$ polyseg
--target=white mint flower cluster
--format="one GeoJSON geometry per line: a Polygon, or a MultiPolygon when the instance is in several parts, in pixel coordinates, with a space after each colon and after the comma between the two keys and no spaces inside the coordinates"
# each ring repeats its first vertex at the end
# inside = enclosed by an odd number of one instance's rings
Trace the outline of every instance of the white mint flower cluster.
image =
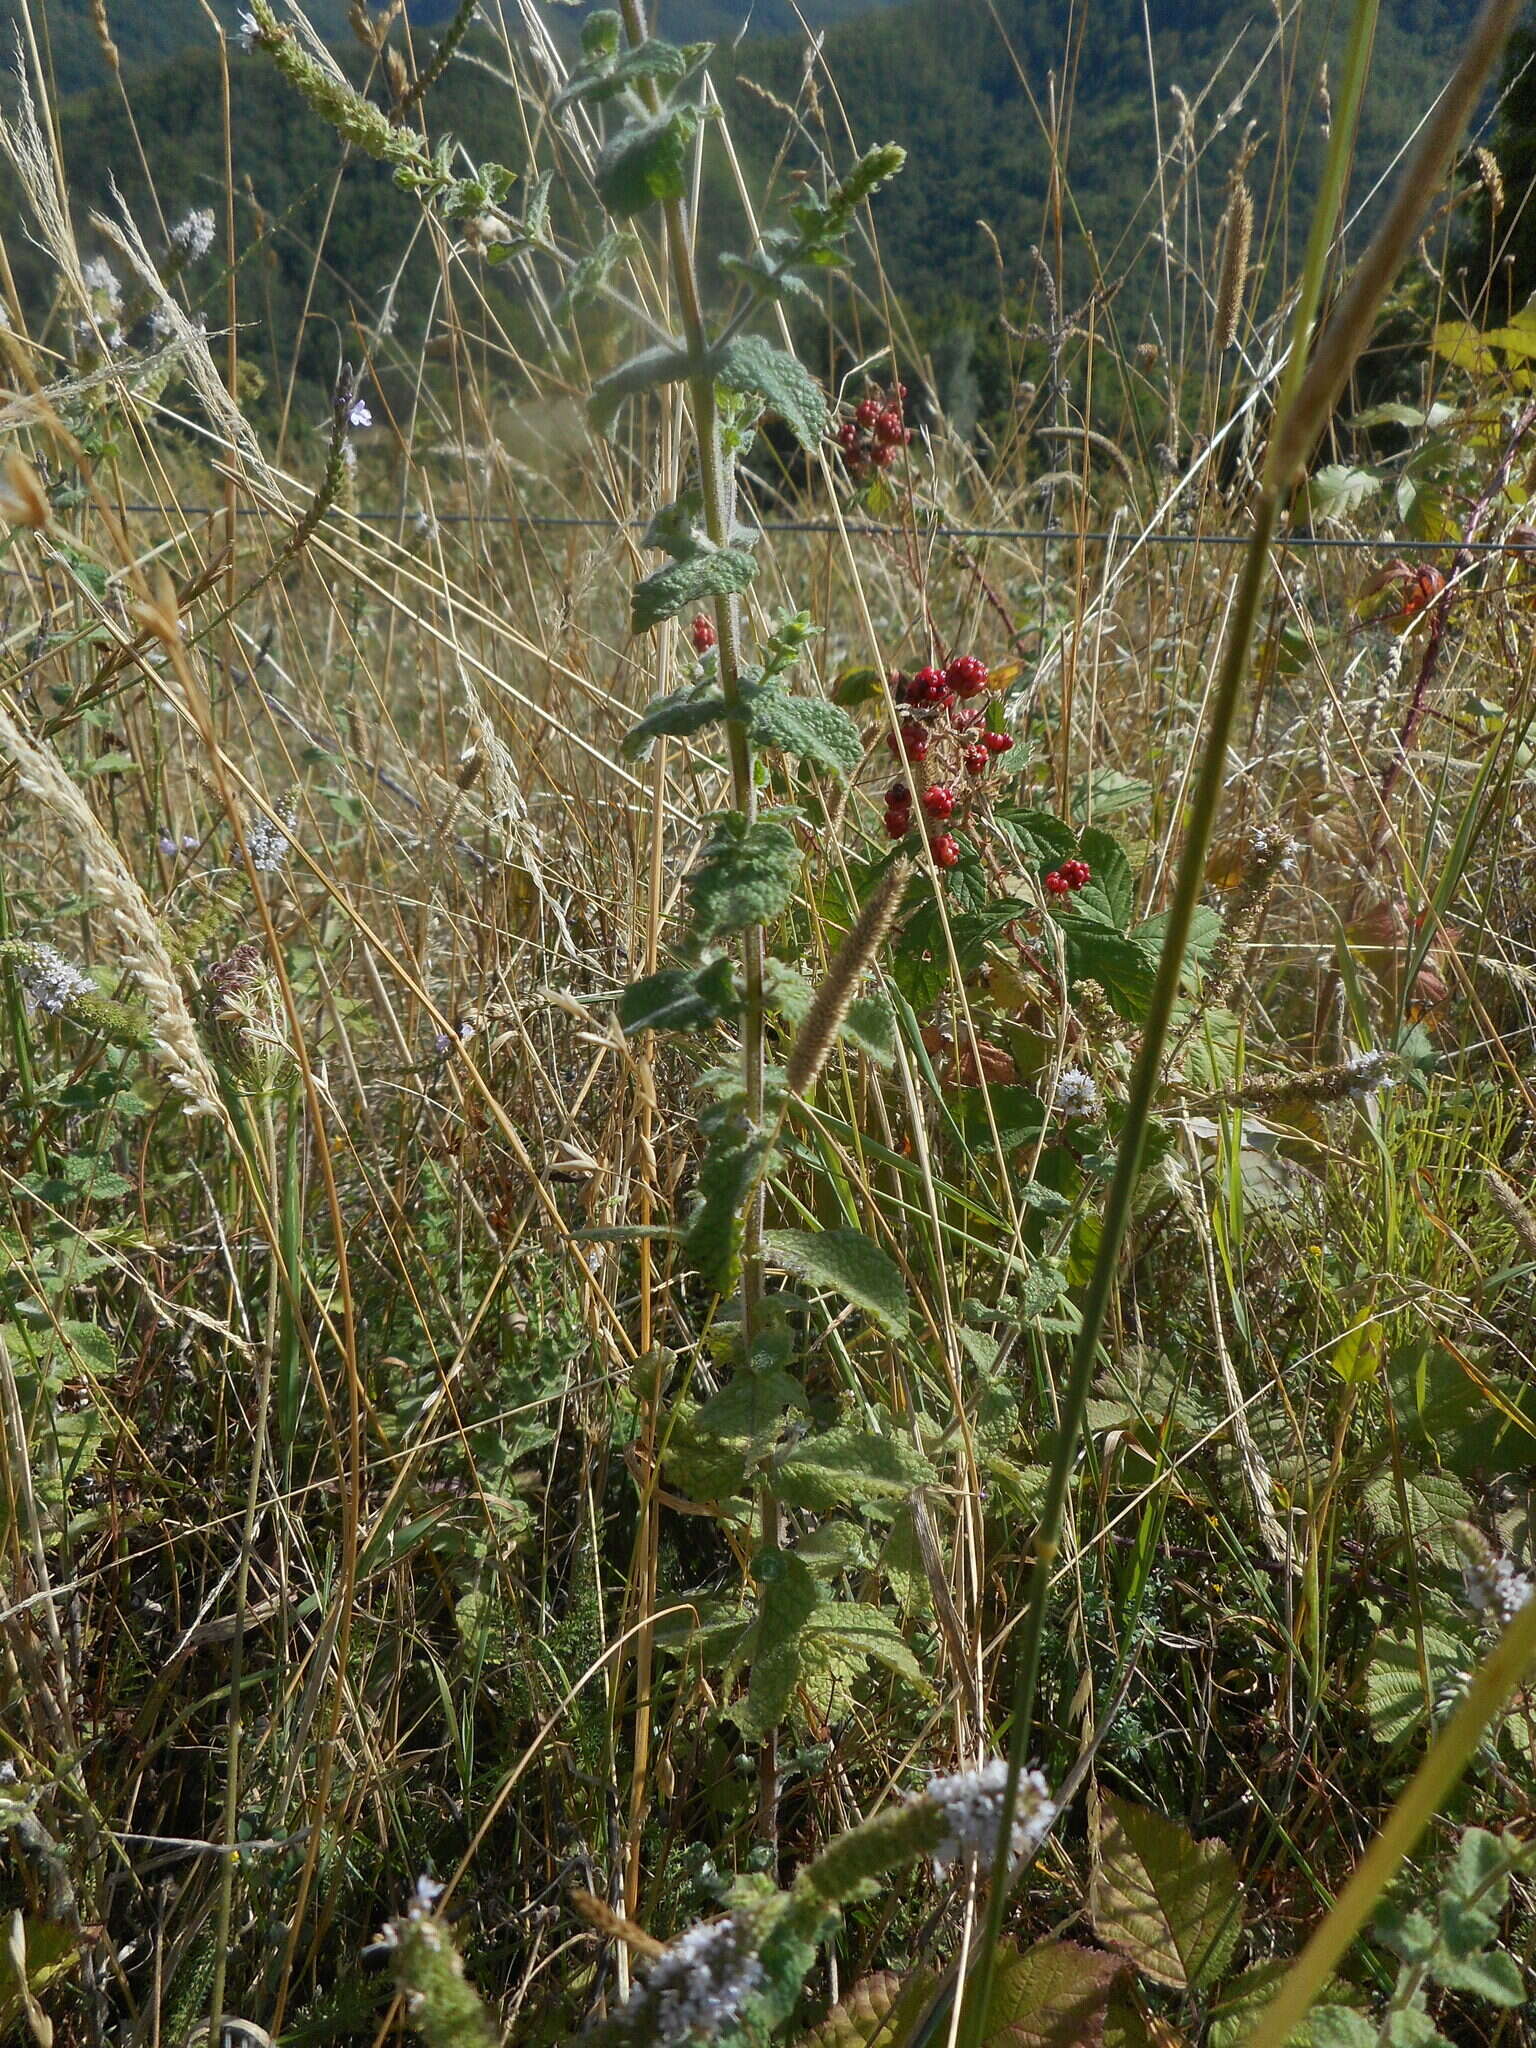
{"type": "Polygon", "coordinates": [[[50,1015],[60,1015],[71,1002],[93,990],[93,982],[50,945],[42,944],[35,948],[31,961],[21,969],[21,983],[27,1001],[36,1009],[50,1015]]]}
{"type": "Polygon", "coordinates": [[[655,2040],[665,2048],[682,2048],[685,2043],[713,2040],[736,2023],[746,2000],[759,1986],[763,1972],[748,1932],[734,1917],[693,1926],[672,1943],[650,1967],[644,1983],[631,2001],[636,2016],[648,2022],[655,2040]]]}
{"type": "MultiPolygon", "coordinates": [[[[974,1861],[981,1872],[990,1869],[1001,1829],[1008,1772],[1007,1759],[995,1758],[976,1769],[929,1780],[925,1796],[941,1808],[948,1832],[933,1853],[934,1874],[941,1875],[954,1863],[974,1861]]],[[[1035,1850],[1049,1831],[1058,1813],[1044,1776],[1036,1770],[1020,1774],[1011,1832],[1011,1857],[1014,1862],[1035,1850]]]]}
{"type": "Polygon", "coordinates": [[[1487,1558],[1468,1563],[1464,1569],[1469,1604],[1502,1627],[1506,1627],[1532,1598],[1534,1589],[1531,1579],[1519,1570],[1508,1556],[1489,1553],[1487,1558]]]}
{"type": "Polygon", "coordinates": [[[1057,1112],[1069,1117],[1087,1117],[1096,1114],[1099,1104],[1099,1093],[1093,1078],[1083,1069],[1074,1066],[1064,1069],[1057,1080],[1052,1103],[1057,1112]]]}

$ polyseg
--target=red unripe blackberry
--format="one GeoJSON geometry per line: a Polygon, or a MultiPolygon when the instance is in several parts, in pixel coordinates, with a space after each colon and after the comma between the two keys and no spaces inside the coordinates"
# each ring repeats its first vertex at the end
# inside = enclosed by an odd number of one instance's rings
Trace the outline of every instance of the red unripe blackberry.
{"type": "Polygon", "coordinates": [[[1059,872],[1073,891],[1082,888],[1092,879],[1092,872],[1089,864],[1079,859],[1073,858],[1062,863],[1059,872]]]}
{"type": "Polygon", "coordinates": [[[873,451],[872,460],[877,468],[884,469],[890,466],[895,459],[897,451],[895,447],[890,445],[879,445],[873,451]]]}
{"type": "Polygon", "coordinates": [[[886,792],[885,801],[888,808],[911,807],[911,791],[904,782],[897,782],[892,784],[886,792]]]}
{"type": "Polygon", "coordinates": [[[957,864],[961,857],[961,848],[959,843],[951,834],[945,833],[934,838],[931,843],[931,849],[935,863],[944,868],[951,868],[957,864]]]}
{"type": "Polygon", "coordinates": [[[991,755],[1000,755],[1012,749],[1014,742],[1013,736],[1000,732],[988,732],[982,736],[981,743],[991,755]]]}
{"type": "Polygon", "coordinates": [[[872,397],[867,397],[858,404],[855,415],[858,425],[867,430],[874,429],[881,415],[882,408],[878,400],[872,397]]]}
{"type": "Polygon", "coordinates": [[[1053,871],[1044,876],[1044,885],[1048,893],[1055,897],[1064,897],[1071,893],[1072,885],[1062,871],[1053,871]]]}
{"type": "Polygon", "coordinates": [[[988,668],[976,656],[959,656],[949,664],[945,672],[947,681],[959,697],[968,698],[978,695],[985,690],[988,679],[988,668]]]}
{"type": "Polygon", "coordinates": [[[856,448],[858,440],[858,431],[853,421],[843,421],[837,430],[837,439],[841,447],[846,451],[851,452],[856,448]]]}
{"type": "Polygon", "coordinates": [[[934,705],[940,703],[947,689],[943,675],[931,666],[925,666],[914,675],[909,693],[909,700],[914,704],[934,705]]]}
{"type": "Polygon", "coordinates": [[[902,383],[897,385],[896,390],[896,394],[898,401],[904,404],[909,395],[908,386],[902,383]]]}
{"type": "Polygon", "coordinates": [[[884,825],[887,836],[895,841],[905,837],[911,826],[911,811],[904,807],[890,807],[885,812],[884,825]]]}
{"type": "Polygon", "coordinates": [[[973,776],[978,776],[984,773],[990,762],[990,756],[984,745],[976,744],[966,748],[963,757],[963,764],[967,773],[973,776]]]}
{"type": "Polygon", "coordinates": [[[717,632],[714,624],[707,615],[701,613],[695,616],[691,628],[692,643],[697,654],[702,656],[717,644],[717,632]]]}
{"type": "Polygon", "coordinates": [[[948,819],[955,807],[956,799],[953,791],[948,786],[934,785],[925,790],[922,800],[925,811],[934,819],[940,821],[948,819]]]}
{"type": "Polygon", "coordinates": [[[889,408],[879,414],[874,426],[874,431],[878,440],[883,444],[893,446],[900,443],[904,430],[903,423],[900,413],[894,409],[889,408]]]}

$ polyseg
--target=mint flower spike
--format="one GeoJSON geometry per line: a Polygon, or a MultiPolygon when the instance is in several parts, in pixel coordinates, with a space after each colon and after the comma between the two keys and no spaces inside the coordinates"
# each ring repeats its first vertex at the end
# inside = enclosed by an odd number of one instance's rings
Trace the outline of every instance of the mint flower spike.
{"type": "MultiPolygon", "coordinates": [[[[935,1876],[943,1876],[954,1863],[973,1863],[979,1874],[989,1872],[1001,1828],[1008,1767],[1006,1758],[993,1758],[976,1769],[930,1779],[923,1796],[940,1810],[947,1832],[931,1852],[935,1876]]],[[[1011,1831],[1011,1862],[1018,1862],[1039,1847],[1056,1819],[1057,1809],[1043,1774],[1031,1770],[1020,1777],[1011,1831]]]]}
{"type": "Polygon", "coordinates": [[[656,1959],[628,2006],[636,2018],[649,2023],[653,2039],[663,2048],[684,2048],[684,2044],[712,2041],[736,2024],[746,2001],[762,1982],[763,1972],[751,1933],[736,1916],[691,1926],[656,1959]]]}
{"type": "Polygon", "coordinates": [[[94,983],[50,944],[38,944],[31,949],[31,959],[20,966],[19,976],[24,995],[30,1007],[49,1015],[61,1015],[75,1000],[94,991],[94,983]]]}

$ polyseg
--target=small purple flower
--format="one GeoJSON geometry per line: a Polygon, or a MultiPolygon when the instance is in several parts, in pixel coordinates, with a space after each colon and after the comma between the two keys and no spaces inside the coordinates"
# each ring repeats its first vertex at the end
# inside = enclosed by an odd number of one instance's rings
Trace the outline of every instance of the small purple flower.
{"type": "Polygon", "coordinates": [[[158,838],[158,849],[166,859],[174,859],[178,853],[178,844],[175,838],[169,834],[163,832],[158,838]]]}
{"type": "Polygon", "coordinates": [[[357,397],[352,401],[347,410],[346,419],[348,428],[355,430],[370,428],[374,423],[370,408],[362,397],[357,397]]]}
{"type": "Polygon", "coordinates": [[[92,992],[93,985],[89,978],[68,961],[52,945],[40,944],[34,947],[31,960],[19,971],[23,990],[30,1006],[49,1015],[61,1015],[78,997],[92,992]]]}

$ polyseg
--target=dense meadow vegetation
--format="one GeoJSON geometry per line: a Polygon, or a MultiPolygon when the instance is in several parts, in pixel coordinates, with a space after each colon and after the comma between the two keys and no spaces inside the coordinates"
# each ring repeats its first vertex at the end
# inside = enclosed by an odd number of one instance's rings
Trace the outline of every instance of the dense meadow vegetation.
{"type": "Polygon", "coordinates": [[[815,9],[828,34],[709,51],[727,6],[251,8],[166,16],[13,0],[21,32],[0,118],[0,572],[0,2029],[39,2048],[607,2042],[815,2048],[1531,2048],[1536,2041],[1536,1199],[1536,424],[1531,37],[1512,0],[1413,14],[1376,0],[1276,11],[985,5],[815,9]]]}

